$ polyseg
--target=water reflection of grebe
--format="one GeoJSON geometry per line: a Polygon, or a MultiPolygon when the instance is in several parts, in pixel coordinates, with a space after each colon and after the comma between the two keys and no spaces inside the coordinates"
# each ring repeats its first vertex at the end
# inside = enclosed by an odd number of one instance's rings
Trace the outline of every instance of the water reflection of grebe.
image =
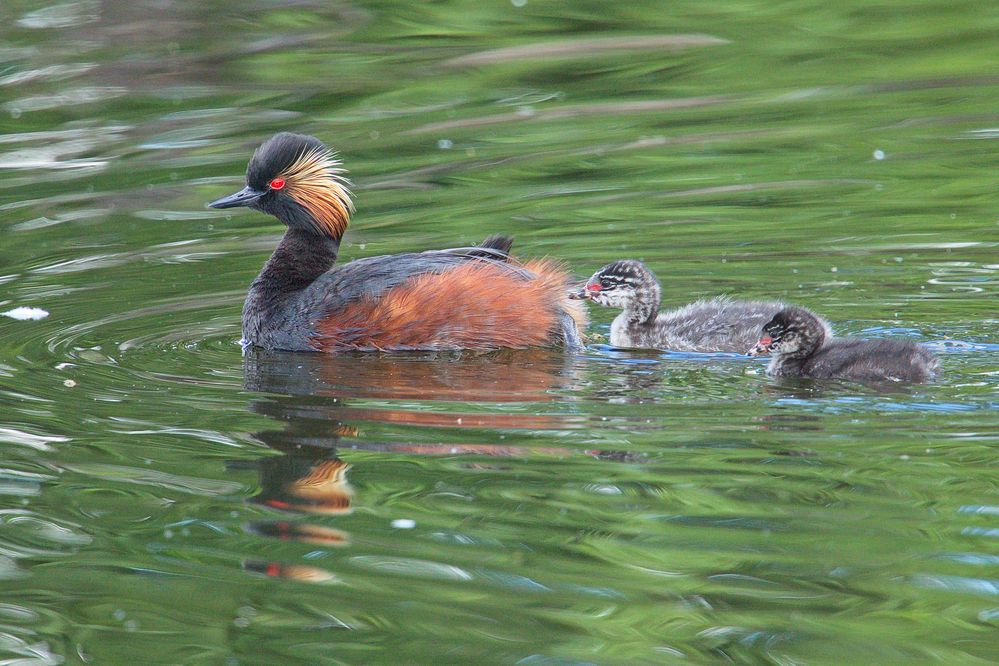
{"type": "MultiPolygon", "coordinates": [[[[585,427],[585,417],[573,415],[427,409],[429,401],[466,402],[480,404],[551,403],[559,390],[569,389],[578,382],[577,361],[551,350],[473,354],[343,355],[339,356],[248,350],[244,360],[244,384],[248,389],[268,393],[250,402],[250,410],[279,422],[283,427],[255,432],[254,438],[285,455],[265,457],[253,464],[260,470],[261,492],[252,501],[283,512],[282,519],[249,526],[255,534],[329,547],[349,544],[349,535],[333,528],[294,521],[293,514],[321,516],[328,520],[351,513],[355,494],[346,477],[350,466],[337,453],[358,449],[424,455],[539,456],[601,455],[597,453],[564,448],[507,445],[491,434],[488,442],[462,441],[447,443],[373,441],[365,436],[366,424],[379,431],[382,424],[463,430],[565,430],[585,427]],[[400,400],[410,404],[401,407],[352,405],[370,400],[400,400]]],[[[299,569],[278,563],[256,563],[247,567],[275,576],[299,578],[299,569]]],[[[315,580],[313,571],[305,578],[315,580]]]]}
{"type": "Polygon", "coordinates": [[[359,354],[334,356],[290,353],[250,349],[244,358],[244,384],[248,390],[296,395],[365,398],[408,399],[501,403],[508,402],[551,402],[560,398],[552,391],[571,390],[579,383],[580,372],[576,360],[556,351],[546,350],[503,351],[486,354],[470,353],[424,353],[381,355],[359,354]]]}
{"type": "Polygon", "coordinates": [[[334,456],[324,459],[315,459],[314,454],[303,457],[289,455],[273,458],[262,466],[262,485],[265,491],[256,499],[262,503],[278,509],[325,515],[342,515],[352,512],[353,489],[347,480],[348,464],[334,456]]]}

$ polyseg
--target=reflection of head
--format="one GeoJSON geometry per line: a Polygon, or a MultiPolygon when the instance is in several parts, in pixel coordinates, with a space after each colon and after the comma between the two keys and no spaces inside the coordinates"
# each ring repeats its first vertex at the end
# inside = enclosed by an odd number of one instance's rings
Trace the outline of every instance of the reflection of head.
{"type": "Polygon", "coordinates": [[[336,458],[317,461],[313,458],[305,459],[285,455],[265,462],[262,479],[263,493],[254,500],[278,509],[328,515],[341,515],[352,512],[352,501],[354,492],[347,479],[348,464],[336,458]]]}
{"type": "Polygon", "coordinates": [[[304,565],[285,564],[278,562],[248,561],[243,564],[245,570],[262,573],[271,577],[293,580],[301,582],[330,584],[343,582],[330,572],[316,567],[304,565]]]}
{"type": "Polygon", "coordinates": [[[349,465],[338,459],[322,461],[314,466],[311,473],[286,485],[286,491],[291,495],[312,503],[315,511],[321,507],[322,513],[347,513],[351,511],[351,503],[353,495],[353,489],[348,483],[346,475],[349,465]]]}

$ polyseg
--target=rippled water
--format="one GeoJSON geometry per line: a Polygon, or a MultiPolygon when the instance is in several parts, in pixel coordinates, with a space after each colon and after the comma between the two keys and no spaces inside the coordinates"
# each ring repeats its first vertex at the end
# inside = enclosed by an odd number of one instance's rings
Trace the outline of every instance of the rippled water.
{"type": "MultiPolygon", "coordinates": [[[[635,2],[259,3],[18,0],[0,8],[0,310],[17,313],[0,318],[0,649],[3,663],[828,663],[993,663],[999,653],[999,489],[996,163],[999,13],[973,2],[846,3],[635,2]],[[316,134],[340,150],[355,182],[359,210],[344,247],[345,258],[471,243],[499,231],[515,234],[520,254],[562,257],[582,277],[614,258],[641,257],[661,276],[668,304],[721,293],[798,301],[829,317],[838,333],[915,338],[941,354],[945,376],[930,385],[884,389],[845,383],[777,383],[763,375],[763,362],[735,356],[618,351],[595,340],[581,356],[545,351],[472,355],[321,356],[255,352],[243,357],[237,344],[243,292],[281,233],[274,221],[256,213],[206,210],[203,203],[236,188],[252,147],[280,128],[316,134]]],[[[606,335],[612,312],[593,309],[595,333],[606,335]]]]}

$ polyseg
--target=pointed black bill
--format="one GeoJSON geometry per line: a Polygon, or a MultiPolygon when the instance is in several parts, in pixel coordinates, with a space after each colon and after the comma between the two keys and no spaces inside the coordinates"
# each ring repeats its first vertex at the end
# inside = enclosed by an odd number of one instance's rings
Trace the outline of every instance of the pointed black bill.
{"type": "Polygon", "coordinates": [[[247,186],[240,191],[228,196],[218,199],[207,204],[210,208],[223,209],[244,206],[248,206],[259,199],[267,192],[255,190],[247,186]]]}

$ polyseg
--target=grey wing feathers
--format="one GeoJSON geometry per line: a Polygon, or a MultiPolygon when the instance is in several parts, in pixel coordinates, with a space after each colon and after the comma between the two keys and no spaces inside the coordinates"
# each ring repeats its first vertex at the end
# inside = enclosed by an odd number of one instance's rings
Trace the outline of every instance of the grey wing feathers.
{"type": "Polygon", "coordinates": [[[481,261],[503,266],[505,270],[521,275],[525,279],[534,279],[535,274],[524,268],[506,254],[513,241],[509,237],[491,236],[483,245],[421,252],[378,256],[359,259],[335,267],[315,280],[302,294],[300,309],[313,313],[321,308],[331,311],[363,296],[376,296],[419,274],[442,272],[469,261],[481,261]]]}

